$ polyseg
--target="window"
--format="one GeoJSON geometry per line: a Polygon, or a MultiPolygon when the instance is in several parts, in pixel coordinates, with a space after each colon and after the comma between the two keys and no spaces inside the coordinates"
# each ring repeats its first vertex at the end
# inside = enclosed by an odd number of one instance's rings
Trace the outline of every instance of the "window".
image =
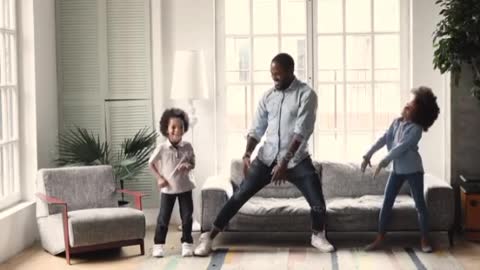
{"type": "Polygon", "coordinates": [[[399,115],[407,84],[407,66],[408,52],[408,0],[279,0],[217,0],[217,85],[219,101],[217,107],[219,126],[220,150],[220,160],[228,160],[241,157],[245,147],[245,133],[250,126],[259,98],[273,85],[270,75],[270,61],[277,52],[286,52],[294,57],[296,77],[310,84],[317,93],[319,101],[315,131],[311,138],[311,149],[315,158],[324,160],[345,161],[359,161],[363,153],[388,126],[395,116],[399,115]]]}
{"type": "Polygon", "coordinates": [[[17,65],[17,47],[15,0],[4,0],[0,2],[0,209],[9,205],[20,199],[19,172],[19,165],[18,106],[17,65]]]}

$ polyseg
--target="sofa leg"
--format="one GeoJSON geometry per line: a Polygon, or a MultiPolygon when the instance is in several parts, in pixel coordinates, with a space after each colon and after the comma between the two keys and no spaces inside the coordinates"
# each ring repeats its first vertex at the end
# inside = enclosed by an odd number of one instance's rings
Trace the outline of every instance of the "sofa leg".
{"type": "Polygon", "coordinates": [[[144,255],[145,254],[144,247],[144,241],[143,238],[140,244],[141,255],[144,255]]]}
{"type": "Polygon", "coordinates": [[[454,229],[452,228],[448,230],[448,234],[449,242],[450,247],[453,247],[454,245],[454,229]]]}

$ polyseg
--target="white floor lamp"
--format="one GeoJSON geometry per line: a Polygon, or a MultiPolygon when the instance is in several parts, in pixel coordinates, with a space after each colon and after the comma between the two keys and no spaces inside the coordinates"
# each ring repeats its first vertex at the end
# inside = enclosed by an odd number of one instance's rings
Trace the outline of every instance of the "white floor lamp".
{"type": "MultiPolygon", "coordinates": [[[[198,50],[180,50],[175,52],[174,67],[172,85],[170,93],[170,98],[174,100],[179,100],[188,101],[189,105],[189,110],[186,112],[189,114],[190,122],[190,128],[192,135],[192,139],[191,143],[195,148],[194,141],[194,126],[198,123],[198,119],[194,105],[194,101],[208,99],[208,90],[206,82],[206,75],[205,60],[203,52],[198,50]]],[[[193,231],[200,231],[200,224],[194,218],[193,231]]],[[[180,225],[178,229],[182,229],[180,225]]]]}

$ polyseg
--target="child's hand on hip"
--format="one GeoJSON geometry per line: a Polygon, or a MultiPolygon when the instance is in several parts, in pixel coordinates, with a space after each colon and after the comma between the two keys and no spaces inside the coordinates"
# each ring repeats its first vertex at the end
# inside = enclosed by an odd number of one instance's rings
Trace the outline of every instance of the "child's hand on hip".
{"type": "Polygon", "coordinates": [[[157,187],[160,189],[164,187],[167,187],[169,185],[168,181],[167,181],[163,178],[158,178],[157,181],[157,187]]]}

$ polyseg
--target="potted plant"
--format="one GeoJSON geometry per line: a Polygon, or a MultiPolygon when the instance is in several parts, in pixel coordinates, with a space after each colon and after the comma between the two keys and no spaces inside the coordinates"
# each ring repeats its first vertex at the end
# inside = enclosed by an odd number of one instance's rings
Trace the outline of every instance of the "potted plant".
{"type": "Polygon", "coordinates": [[[435,50],[433,62],[434,68],[439,69],[442,74],[449,70],[452,74],[454,84],[458,85],[462,67],[469,66],[472,68],[473,76],[473,85],[469,92],[480,101],[480,2],[477,0],[437,0],[435,3],[441,7],[440,15],[443,17],[437,25],[433,35],[433,41],[435,50]]]}
{"type": "MultiPolygon", "coordinates": [[[[112,149],[108,142],[101,142],[100,137],[91,133],[87,129],[76,127],[59,135],[58,145],[59,157],[55,160],[56,164],[60,166],[73,165],[80,166],[105,164],[113,167],[115,182],[117,180],[122,190],[124,187],[124,181],[132,179],[140,173],[145,167],[148,161],[150,155],[155,146],[157,135],[155,131],[150,132],[148,128],[144,128],[140,130],[131,138],[125,138],[116,152],[112,155],[112,149]]],[[[119,204],[120,206],[130,203],[124,199],[123,192],[119,204]]]]}

